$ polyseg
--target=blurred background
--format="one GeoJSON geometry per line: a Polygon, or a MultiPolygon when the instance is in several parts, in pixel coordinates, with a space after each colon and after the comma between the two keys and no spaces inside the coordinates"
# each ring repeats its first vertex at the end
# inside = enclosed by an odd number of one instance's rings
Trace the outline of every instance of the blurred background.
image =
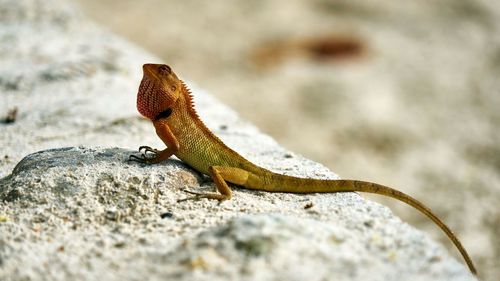
{"type": "MultiPolygon", "coordinates": [[[[193,0],[176,1],[156,0],[73,0],[94,20],[156,54],[172,67],[179,76],[204,88],[276,139],[283,146],[326,165],[342,177],[378,182],[397,188],[419,199],[429,206],[457,233],[477,264],[482,280],[497,280],[500,273],[500,6],[496,0],[427,0],[415,1],[309,0],[255,0],[213,1],[193,0]]],[[[441,241],[461,261],[455,248],[433,223],[415,210],[394,200],[369,197],[389,206],[403,219],[441,241]]]]}

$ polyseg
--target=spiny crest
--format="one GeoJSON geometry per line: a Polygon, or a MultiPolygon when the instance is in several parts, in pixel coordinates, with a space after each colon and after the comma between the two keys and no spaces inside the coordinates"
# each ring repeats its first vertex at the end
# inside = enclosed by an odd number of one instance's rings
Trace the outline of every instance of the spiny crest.
{"type": "Polygon", "coordinates": [[[186,97],[188,108],[198,117],[194,104],[193,95],[191,91],[187,86],[184,81],[181,80],[181,84],[186,97]]]}

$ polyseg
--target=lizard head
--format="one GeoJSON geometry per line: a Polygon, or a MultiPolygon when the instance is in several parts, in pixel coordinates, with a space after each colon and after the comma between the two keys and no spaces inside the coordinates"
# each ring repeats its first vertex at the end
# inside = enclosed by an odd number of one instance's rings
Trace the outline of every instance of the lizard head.
{"type": "Polygon", "coordinates": [[[175,74],[168,65],[162,64],[143,64],[143,77],[139,87],[137,99],[137,109],[142,115],[152,120],[160,119],[164,112],[171,112],[171,108],[181,95],[182,87],[182,82],[175,74]]]}

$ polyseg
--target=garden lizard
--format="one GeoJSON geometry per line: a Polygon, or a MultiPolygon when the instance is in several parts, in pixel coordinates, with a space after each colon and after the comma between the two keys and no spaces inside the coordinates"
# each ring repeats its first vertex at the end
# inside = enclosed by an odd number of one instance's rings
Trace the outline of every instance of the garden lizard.
{"type": "Polygon", "coordinates": [[[232,195],[229,183],[251,189],[273,192],[314,193],[326,193],[355,191],[379,194],[397,199],[412,206],[427,216],[442,229],[458,249],[463,257],[472,273],[476,275],[476,270],[471,259],[459,240],[449,228],[427,207],[421,202],[402,192],[392,188],[374,183],[355,180],[338,179],[330,180],[294,177],[275,173],[254,164],[227,146],[204,125],[195,110],[191,92],[183,81],[179,79],[169,66],[164,64],[144,64],[143,69],[144,74],[138,90],[137,101],[137,110],[145,117],[151,120],[160,139],[166,144],[167,148],[163,150],[154,149],[148,146],[139,147],[140,156],[131,155],[129,160],[150,164],[161,162],[174,155],[198,171],[211,177],[218,191],[207,193],[186,191],[196,196],[190,198],[202,198],[215,199],[220,201],[230,199],[232,195]]]}

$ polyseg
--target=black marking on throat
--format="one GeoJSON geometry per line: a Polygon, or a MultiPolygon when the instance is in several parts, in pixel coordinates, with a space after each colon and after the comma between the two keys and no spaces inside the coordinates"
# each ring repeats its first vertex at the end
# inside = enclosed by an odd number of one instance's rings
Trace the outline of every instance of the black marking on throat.
{"type": "Polygon", "coordinates": [[[168,118],[172,113],[172,109],[171,108],[167,108],[167,109],[159,113],[155,118],[155,120],[164,119],[168,118]]]}

